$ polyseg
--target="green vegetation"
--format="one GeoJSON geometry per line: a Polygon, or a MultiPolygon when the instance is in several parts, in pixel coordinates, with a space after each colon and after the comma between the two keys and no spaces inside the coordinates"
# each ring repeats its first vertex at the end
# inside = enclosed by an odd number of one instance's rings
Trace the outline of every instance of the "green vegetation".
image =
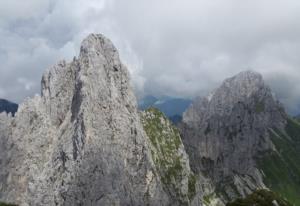
{"type": "Polygon", "coordinates": [[[158,110],[154,108],[148,108],[142,115],[142,122],[145,130],[149,138],[152,145],[151,151],[153,159],[160,173],[161,179],[165,186],[165,188],[173,193],[175,192],[176,196],[179,200],[186,200],[181,204],[185,204],[195,196],[196,190],[196,178],[191,172],[186,169],[187,165],[187,161],[183,158],[182,153],[182,143],[181,138],[179,132],[175,126],[171,124],[167,118],[158,110]],[[188,179],[188,191],[183,192],[180,184],[184,178],[188,179]]]}
{"type": "Polygon", "coordinates": [[[16,206],[18,205],[11,204],[0,202],[0,206],[16,206]]]}
{"type": "Polygon", "coordinates": [[[265,109],[265,105],[263,101],[259,102],[257,102],[255,106],[255,111],[256,113],[260,113],[264,111],[265,109]]]}
{"type": "Polygon", "coordinates": [[[157,109],[153,108],[150,108],[145,111],[145,114],[143,120],[142,120],[144,128],[151,141],[151,142],[155,147],[157,149],[161,149],[163,153],[164,152],[171,152],[175,150],[177,150],[181,143],[181,140],[179,132],[169,121],[164,115],[164,114],[157,109]]]}
{"type": "Polygon", "coordinates": [[[236,200],[233,202],[227,204],[226,206],[274,206],[273,202],[277,201],[275,202],[279,205],[277,206],[292,206],[290,203],[285,200],[280,196],[273,192],[266,190],[257,190],[255,192],[243,199],[240,198],[236,200]]]}
{"type": "Polygon", "coordinates": [[[204,196],[203,199],[205,205],[210,205],[213,198],[214,200],[215,196],[215,193],[211,193],[211,194],[204,196]]]}
{"type": "Polygon", "coordinates": [[[168,185],[172,184],[173,180],[177,181],[178,178],[180,178],[180,174],[183,169],[180,160],[178,156],[176,159],[172,161],[172,165],[171,163],[168,168],[166,168],[165,174],[162,178],[163,183],[168,185]]]}
{"type": "Polygon", "coordinates": [[[188,196],[190,200],[193,199],[193,198],[196,194],[196,176],[192,174],[190,174],[188,181],[188,196]]]}
{"type": "Polygon", "coordinates": [[[292,119],[288,119],[288,121],[286,127],[286,131],[289,136],[295,141],[298,143],[298,147],[300,143],[300,124],[299,122],[292,119]]]}
{"type": "Polygon", "coordinates": [[[300,115],[299,115],[295,117],[294,116],[294,120],[298,122],[299,124],[300,122],[300,115]]]}
{"type": "Polygon", "coordinates": [[[258,163],[259,167],[263,170],[265,176],[264,181],[266,185],[274,191],[282,195],[286,198],[292,203],[296,205],[300,205],[300,139],[300,124],[292,119],[289,119],[284,132],[277,129],[270,130],[271,139],[275,146],[277,151],[272,151],[266,154],[263,159],[259,160],[258,163]]]}

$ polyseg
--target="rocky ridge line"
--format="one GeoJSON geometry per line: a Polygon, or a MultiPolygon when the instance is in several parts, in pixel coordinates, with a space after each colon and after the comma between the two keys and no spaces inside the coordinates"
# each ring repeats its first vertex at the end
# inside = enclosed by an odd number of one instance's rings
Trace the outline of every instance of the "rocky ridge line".
{"type": "Polygon", "coordinates": [[[136,100],[130,87],[128,71],[121,62],[117,50],[109,40],[102,35],[91,34],[82,43],[79,56],[70,63],[62,61],[45,72],[42,79],[42,90],[41,95],[27,100],[21,105],[14,119],[1,114],[1,121],[6,122],[0,127],[1,149],[6,155],[0,157],[5,159],[0,162],[0,199],[6,202],[16,203],[20,205],[131,205],[169,205],[170,198],[163,188],[151,155],[148,139],[144,131],[137,111],[136,100]]]}

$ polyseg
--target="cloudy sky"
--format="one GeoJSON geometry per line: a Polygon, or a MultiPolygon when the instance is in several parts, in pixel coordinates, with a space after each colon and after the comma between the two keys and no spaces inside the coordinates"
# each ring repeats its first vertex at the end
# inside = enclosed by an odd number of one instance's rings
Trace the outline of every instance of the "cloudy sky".
{"type": "Polygon", "coordinates": [[[102,33],[111,39],[120,51],[122,60],[127,64],[132,76],[133,83],[139,97],[146,94],[161,95],[166,95],[190,98],[206,94],[220,84],[223,79],[244,70],[254,70],[260,72],[290,112],[300,112],[300,0],[153,0],[28,0],[24,1],[16,0],[0,0],[0,98],[6,98],[20,103],[26,97],[39,93],[41,76],[43,71],[59,60],[64,59],[71,60],[73,56],[78,55],[79,46],[82,39],[91,32],[102,33]]]}

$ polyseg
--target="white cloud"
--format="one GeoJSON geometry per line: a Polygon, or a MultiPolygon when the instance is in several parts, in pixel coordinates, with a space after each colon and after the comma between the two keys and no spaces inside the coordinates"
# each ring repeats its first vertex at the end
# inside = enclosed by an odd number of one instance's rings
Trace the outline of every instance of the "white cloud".
{"type": "Polygon", "coordinates": [[[21,77],[20,76],[17,80],[21,85],[22,86],[26,89],[24,90],[30,91],[33,87],[35,84],[35,83],[25,78],[21,77]]]}
{"type": "Polygon", "coordinates": [[[50,5],[50,1],[48,0],[31,0],[23,1],[15,0],[11,0],[9,1],[0,1],[0,23],[10,23],[13,21],[20,20],[24,21],[33,18],[35,18],[43,14],[43,13],[47,13],[47,9],[50,5]]]}
{"type": "Polygon", "coordinates": [[[60,59],[65,58],[69,60],[78,53],[80,42],[89,32],[102,33],[112,39],[121,52],[121,58],[128,65],[135,87],[139,94],[148,94],[186,96],[191,97],[206,94],[215,87],[225,78],[247,69],[251,68],[262,73],[267,81],[282,100],[292,112],[299,111],[300,97],[300,89],[298,85],[300,78],[299,66],[300,62],[298,55],[300,51],[300,0],[255,0],[251,1],[229,0],[183,0],[154,0],[150,1],[142,0],[42,0],[32,0],[24,1],[12,0],[0,2],[0,60],[2,64],[0,68],[0,89],[5,92],[0,93],[2,97],[17,101],[21,101],[25,96],[34,94],[39,91],[40,76],[45,69],[60,59]],[[16,79],[23,78],[33,83],[28,91],[16,79]]]}

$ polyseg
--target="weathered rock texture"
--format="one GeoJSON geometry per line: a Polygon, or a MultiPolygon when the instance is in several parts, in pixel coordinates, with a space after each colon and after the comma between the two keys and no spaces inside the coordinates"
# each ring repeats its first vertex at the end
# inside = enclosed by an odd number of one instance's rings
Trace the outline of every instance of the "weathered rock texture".
{"type": "Polygon", "coordinates": [[[256,160],[261,158],[268,151],[275,151],[276,149],[270,137],[270,129],[274,128],[283,131],[287,122],[287,116],[282,107],[274,98],[268,86],[266,86],[261,75],[250,71],[246,71],[224,81],[220,87],[213,92],[207,97],[200,100],[196,100],[190,108],[184,114],[181,129],[184,144],[190,157],[190,162],[192,169],[196,174],[202,172],[213,181],[216,187],[216,193],[222,197],[225,201],[231,200],[237,197],[247,195],[256,189],[266,187],[263,175],[256,160]]]}
{"type": "Polygon", "coordinates": [[[120,62],[118,52],[111,42],[103,36],[91,34],[83,41],[78,59],[74,59],[70,64],[62,61],[45,73],[42,79],[42,94],[22,103],[14,119],[1,113],[0,141],[1,145],[0,155],[1,159],[0,176],[0,199],[6,202],[16,203],[22,205],[167,205],[171,204],[169,196],[164,190],[160,179],[157,175],[156,169],[150,151],[149,142],[139,118],[136,107],[136,101],[130,86],[127,68],[120,62]]]}

